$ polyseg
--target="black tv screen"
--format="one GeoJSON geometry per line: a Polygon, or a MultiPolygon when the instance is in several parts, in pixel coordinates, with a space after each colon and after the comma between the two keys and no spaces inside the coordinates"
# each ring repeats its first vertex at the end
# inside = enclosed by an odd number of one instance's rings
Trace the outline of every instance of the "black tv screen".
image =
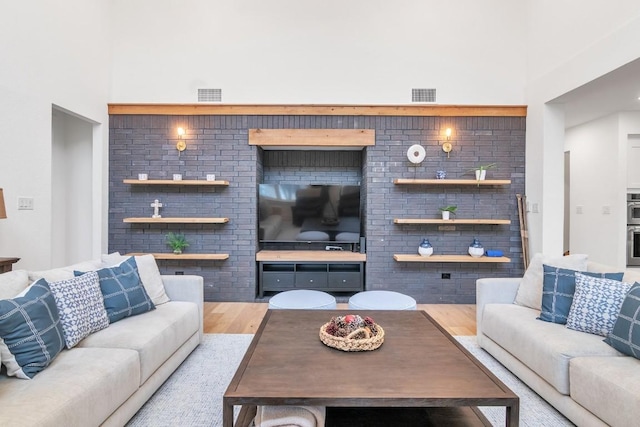
{"type": "Polygon", "coordinates": [[[336,244],[345,243],[358,243],[360,236],[360,185],[319,185],[259,184],[258,200],[259,204],[259,241],[264,242],[332,242],[336,244]]]}

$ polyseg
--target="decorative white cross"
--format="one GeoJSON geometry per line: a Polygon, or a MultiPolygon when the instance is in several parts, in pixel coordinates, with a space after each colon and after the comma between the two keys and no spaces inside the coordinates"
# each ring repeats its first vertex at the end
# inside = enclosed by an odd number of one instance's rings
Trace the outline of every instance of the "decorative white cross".
{"type": "Polygon", "coordinates": [[[161,216],[159,213],[159,208],[163,206],[162,203],[160,203],[158,199],[155,199],[153,204],[149,205],[154,208],[154,213],[152,216],[152,218],[161,218],[161,216]]]}

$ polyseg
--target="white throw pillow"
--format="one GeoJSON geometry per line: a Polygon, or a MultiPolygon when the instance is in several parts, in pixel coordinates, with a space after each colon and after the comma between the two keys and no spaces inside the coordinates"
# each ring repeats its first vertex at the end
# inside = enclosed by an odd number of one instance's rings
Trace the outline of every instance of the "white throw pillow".
{"type": "MultiPolygon", "coordinates": [[[[134,256],[137,266],[141,281],[147,293],[155,306],[171,301],[166,294],[162,278],[155,259],[152,254],[134,256]]],[[[106,254],[102,256],[102,263],[104,267],[112,267],[118,265],[130,257],[124,256],[117,252],[110,254],[106,254]]]]}
{"type": "Polygon", "coordinates": [[[1,274],[0,275],[0,299],[9,299],[13,298],[28,287],[31,282],[30,282],[27,271],[23,270],[16,270],[1,274]]]}
{"type": "Polygon", "coordinates": [[[90,271],[95,271],[101,267],[101,260],[90,260],[59,268],[51,269],[50,270],[34,271],[29,272],[29,279],[32,283],[42,278],[43,278],[48,282],[52,282],[65,280],[75,278],[74,270],[87,272],[90,271]]]}
{"type": "Polygon", "coordinates": [[[520,283],[514,303],[520,305],[538,310],[541,310],[543,289],[543,276],[544,278],[543,264],[555,267],[570,269],[580,271],[586,271],[587,267],[588,255],[582,254],[576,254],[560,257],[551,257],[536,253],[530,261],[529,265],[520,283]]]}

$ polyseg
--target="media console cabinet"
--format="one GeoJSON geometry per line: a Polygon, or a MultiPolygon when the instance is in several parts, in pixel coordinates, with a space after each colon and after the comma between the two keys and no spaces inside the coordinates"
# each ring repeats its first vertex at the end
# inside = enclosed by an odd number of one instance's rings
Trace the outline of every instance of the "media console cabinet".
{"type": "Polygon", "coordinates": [[[255,255],[259,271],[258,278],[258,297],[263,298],[264,292],[283,291],[297,289],[307,289],[331,292],[358,292],[364,290],[364,265],[366,261],[366,255],[347,251],[292,251],[262,250],[255,255]]]}

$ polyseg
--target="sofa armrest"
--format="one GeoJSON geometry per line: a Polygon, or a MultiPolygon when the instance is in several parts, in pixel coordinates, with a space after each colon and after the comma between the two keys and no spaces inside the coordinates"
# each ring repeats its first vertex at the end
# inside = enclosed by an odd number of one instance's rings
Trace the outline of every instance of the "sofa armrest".
{"type": "Polygon", "coordinates": [[[515,299],[521,279],[519,276],[514,278],[484,278],[476,280],[476,326],[477,334],[480,338],[482,331],[482,316],[485,304],[493,303],[512,304],[515,299]]]}
{"type": "Polygon", "coordinates": [[[197,304],[198,308],[200,325],[199,329],[201,341],[203,337],[203,313],[204,291],[204,281],[202,276],[192,275],[161,275],[166,294],[171,300],[193,302],[197,304]]]}

